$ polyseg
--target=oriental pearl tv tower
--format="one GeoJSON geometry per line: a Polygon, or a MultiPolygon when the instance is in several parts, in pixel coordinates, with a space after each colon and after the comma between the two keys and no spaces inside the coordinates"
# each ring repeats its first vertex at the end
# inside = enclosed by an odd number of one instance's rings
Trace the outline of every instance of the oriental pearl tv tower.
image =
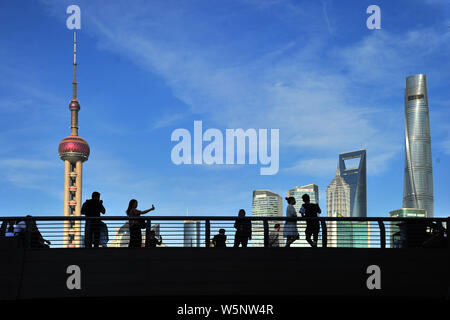
{"type": "MultiPolygon", "coordinates": [[[[76,31],[74,34],[74,56],[73,65],[74,69],[73,92],[73,97],[69,105],[71,113],[71,134],[60,142],[58,149],[59,156],[64,162],[65,169],[64,174],[64,216],[72,217],[81,215],[82,195],[82,166],[84,161],[87,161],[90,153],[90,148],[88,144],[85,140],[78,136],[78,113],[80,109],[80,105],[77,98],[76,64],[76,31]]],[[[81,241],[81,221],[65,221],[63,232],[63,247],[80,247],[81,241]]]]}

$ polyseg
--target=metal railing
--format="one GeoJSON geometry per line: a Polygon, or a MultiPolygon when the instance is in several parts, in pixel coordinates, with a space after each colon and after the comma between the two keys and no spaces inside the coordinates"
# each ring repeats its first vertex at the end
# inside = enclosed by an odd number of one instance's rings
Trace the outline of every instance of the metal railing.
{"type": "MultiPolygon", "coordinates": [[[[48,217],[1,217],[0,237],[16,237],[20,246],[38,248],[84,248],[95,243],[98,236],[98,247],[128,247],[130,242],[130,234],[129,219],[140,225],[137,240],[141,247],[214,247],[214,237],[222,228],[226,237],[225,246],[234,247],[236,232],[234,225],[237,218],[229,216],[200,216],[194,217],[166,216],[118,217],[103,216],[99,218],[82,217],[48,217]]],[[[447,230],[450,218],[331,218],[327,217],[313,218],[260,217],[245,217],[239,219],[251,222],[251,238],[248,242],[248,247],[285,247],[287,239],[284,235],[285,223],[296,225],[299,236],[289,247],[311,247],[304,235],[308,225],[320,225],[317,240],[317,247],[352,248],[381,248],[436,247],[448,246],[447,230]],[[274,228],[276,224],[280,225],[279,229],[274,228]]],[[[136,227],[134,227],[135,232],[132,238],[136,239],[136,227]]]]}

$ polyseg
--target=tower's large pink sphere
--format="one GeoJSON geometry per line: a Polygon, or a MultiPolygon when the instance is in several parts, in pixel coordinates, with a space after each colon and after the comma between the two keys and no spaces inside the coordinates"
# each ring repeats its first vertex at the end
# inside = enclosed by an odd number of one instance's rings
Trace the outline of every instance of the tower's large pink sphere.
{"type": "Polygon", "coordinates": [[[58,148],[58,152],[62,160],[67,160],[71,162],[84,161],[88,160],[90,152],[90,148],[88,144],[85,140],[78,136],[68,136],[61,141],[58,148]]]}

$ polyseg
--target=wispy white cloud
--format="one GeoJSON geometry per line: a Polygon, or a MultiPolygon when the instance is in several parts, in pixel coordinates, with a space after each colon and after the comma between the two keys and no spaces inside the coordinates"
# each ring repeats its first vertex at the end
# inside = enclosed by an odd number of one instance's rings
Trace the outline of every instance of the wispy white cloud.
{"type": "Polygon", "coordinates": [[[153,123],[152,128],[154,129],[158,129],[174,125],[185,117],[185,115],[180,113],[176,113],[174,114],[166,114],[164,115],[153,123]]]}
{"type": "MultiPolygon", "coordinates": [[[[418,73],[421,60],[449,48],[449,33],[441,33],[431,28],[394,33],[383,30],[371,33],[356,42],[338,45],[328,45],[325,37],[298,44],[290,39],[285,44],[279,44],[268,54],[257,49],[252,53],[253,59],[236,54],[234,44],[210,44],[206,46],[196,41],[190,41],[199,27],[206,28],[204,22],[189,21],[183,9],[170,11],[167,16],[159,17],[144,7],[138,10],[128,7],[125,11],[118,3],[103,9],[93,4],[87,14],[88,23],[94,27],[100,48],[123,55],[144,69],[157,74],[166,82],[176,97],[188,105],[192,111],[226,127],[259,128],[280,128],[281,148],[298,147],[304,151],[303,159],[334,158],[338,153],[361,148],[368,149],[369,158],[377,163],[368,171],[374,173],[385,166],[401,150],[403,135],[398,125],[402,122],[403,85],[405,76],[412,70],[418,73]],[[384,105],[385,100],[398,101],[398,105],[384,105]]],[[[155,124],[154,128],[173,125],[179,116],[164,116],[155,124]]],[[[275,7],[289,4],[289,1],[265,1],[263,6],[275,7]]],[[[322,1],[324,17],[330,27],[326,4],[322,1]]]]}
{"type": "Polygon", "coordinates": [[[305,159],[298,162],[293,166],[289,168],[284,169],[285,171],[290,172],[295,172],[302,175],[306,175],[318,177],[328,177],[333,176],[333,173],[335,173],[338,163],[337,158],[316,158],[312,159],[305,159]]]}

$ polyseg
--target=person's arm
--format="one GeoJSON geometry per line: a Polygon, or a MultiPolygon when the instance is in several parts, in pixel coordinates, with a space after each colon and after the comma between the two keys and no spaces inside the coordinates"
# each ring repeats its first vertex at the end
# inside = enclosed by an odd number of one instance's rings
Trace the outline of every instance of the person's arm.
{"type": "Polygon", "coordinates": [[[81,213],[82,215],[86,215],[87,207],[87,202],[84,202],[81,209],[81,213]]]}
{"type": "Polygon", "coordinates": [[[106,210],[103,205],[103,200],[100,200],[99,202],[100,208],[100,212],[103,214],[107,213],[106,212],[106,210]]]}
{"type": "Polygon", "coordinates": [[[152,208],[145,210],[140,212],[140,214],[145,214],[151,211],[155,210],[154,204],[153,206],[152,204],[152,208]]]}
{"type": "Polygon", "coordinates": [[[321,210],[318,204],[316,204],[318,212],[318,214],[321,214],[321,210]]]}

